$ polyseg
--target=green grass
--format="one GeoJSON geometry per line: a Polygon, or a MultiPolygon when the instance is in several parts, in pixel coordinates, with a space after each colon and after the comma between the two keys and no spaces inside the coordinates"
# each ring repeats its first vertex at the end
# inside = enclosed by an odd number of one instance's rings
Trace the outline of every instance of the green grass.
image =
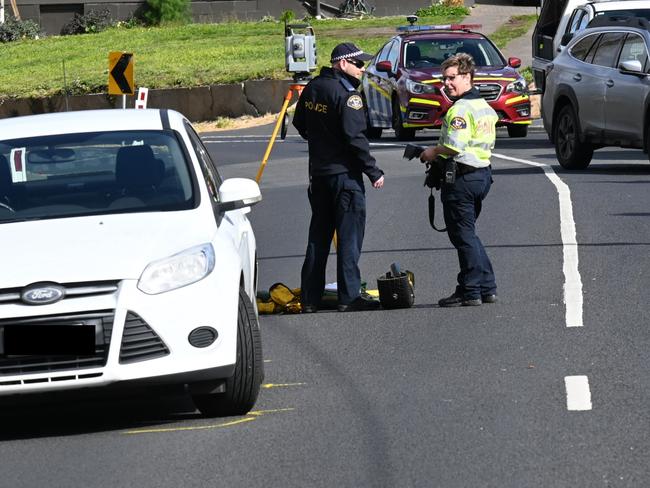
{"type": "Polygon", "coordinates": [[[503,49],[509,42],[526,34],[530,28],[534,25],[537,19],[537,15],[520,15],[511,17],[506,23],[489,36],[492,41],[496,44],[499,49],[503,49]]]}
{"type": "MultiPolygon", "coordinates": [[[[73,94],[96,93],[107,93],[108,75],[108,55],[110,51],[125,51],[134,53],[134,85],[151,88],[187,87],[240,82],[251,79],[281,79],[290,78],[284,67],[284,24],[274,22],[231,22],[219,24],[193,24],[165,27],[112,28],[101,33],[72,36],[59,36],[0,44],[0,99],[14,97],[44,97],[64,93],[64,61],[68,91],[73,94]]],[[[313,20],[311,24],[316,34],[319,65],[328,65],[330,51],[339,42],[352,41],[365,50],[374,54],[392,34],[395,27],[404,24],[405,19],[401,16],[355,20],[313,20]]],[[[419,21],[423,24],[460,22],[462,16],[424,17],[419,21]]]]}

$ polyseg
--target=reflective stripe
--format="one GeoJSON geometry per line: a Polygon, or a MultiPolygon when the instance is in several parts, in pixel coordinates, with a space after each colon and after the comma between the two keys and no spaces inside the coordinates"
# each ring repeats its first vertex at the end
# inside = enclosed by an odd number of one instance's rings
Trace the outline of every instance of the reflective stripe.
{"type": "Polygon", "coordinates": [[[415,98],[411,98],[408,103],[418,103],[423,104],[436,106],[440,106],[440,103],[436,101],[427,99],[415,98]]]}
{"type": "Polygon", "coordinates": [[[528,125],[532,124],[532,120],[528,120],[526,121],[516,121],[510,122],[513,124],[528,125]]]}
{"type": "Polygon", "coordinates": [[[522,101],[526,101],[530,98],[526,95],[516,97],[506,100],[505,104],[508,105],[522,101]]]}
{"type": "Polygon", "coordinates": [[[374,82],[368,80],[368,84],[372,86],[378,93],[388,99],[390,99],[390,94],[374,82]]]}
{"type": "Polygon", "coordinates": [[[476,77],[475,76],[474,81],[514,81],[517,79],[515,78],[493,77],[476,77]]]}

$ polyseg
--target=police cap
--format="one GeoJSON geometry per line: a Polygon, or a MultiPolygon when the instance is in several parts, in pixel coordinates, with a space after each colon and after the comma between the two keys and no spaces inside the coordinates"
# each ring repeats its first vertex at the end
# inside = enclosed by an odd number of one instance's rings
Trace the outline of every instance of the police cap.
{"type": "Polygon", "coordinates": [[[371,60],[373,56],[365,52],[358,48],[355,44],[348,42],[338,44],[333,50],[331,56],[331,62],[334,63],[343,59],[350,60],[355,60],[366,61],[371,60]]]}

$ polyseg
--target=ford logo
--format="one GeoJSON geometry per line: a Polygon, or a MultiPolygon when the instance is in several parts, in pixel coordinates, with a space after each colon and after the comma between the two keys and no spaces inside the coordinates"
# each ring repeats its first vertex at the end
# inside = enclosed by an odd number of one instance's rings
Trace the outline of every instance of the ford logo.
{"type": "Polygon", "coordinates": [[[23,290],[21,294],[21,300],[25,303],[31,305],[42,305],[54,303],[62,299],[65,295],[65,288],[54,283],[35,283],[37,284],[30,285],[23,290]]]}

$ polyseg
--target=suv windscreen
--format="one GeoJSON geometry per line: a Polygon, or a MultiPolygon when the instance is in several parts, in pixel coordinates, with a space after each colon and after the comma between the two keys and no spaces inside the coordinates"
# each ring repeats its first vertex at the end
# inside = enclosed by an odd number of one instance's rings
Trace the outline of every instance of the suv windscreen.
{"type": "Polygon", "coordinates": [[[630,9],[628,10],[624,9],[619,10],[609,10],[601,12],[595,13],[595,18],[604,15],[610,17],[637,17],[644,18],[650,21],[650,9],[630,9]]]}
{"type": "Polygon", "coordinates": [[[405,47],[404,66],[407,68],[421,68],[440,67],[444,60],[453,55],[463,52],[471,55],[473,58],[477,67],[501,67],[505,66],[505,62],[500,54],[488,40],[484,39],[436,38],[434,39],[409,41],[405,47]]]}
{"type": "Polygon", "coordinates": [[[194,205],[192,180],[185,155],[174,133],[157,131],[117,131],[115,132],[69,134],[0,141],[0,223],[28,219],[43,219],[113,213],[188,209],[194,205]]]}

